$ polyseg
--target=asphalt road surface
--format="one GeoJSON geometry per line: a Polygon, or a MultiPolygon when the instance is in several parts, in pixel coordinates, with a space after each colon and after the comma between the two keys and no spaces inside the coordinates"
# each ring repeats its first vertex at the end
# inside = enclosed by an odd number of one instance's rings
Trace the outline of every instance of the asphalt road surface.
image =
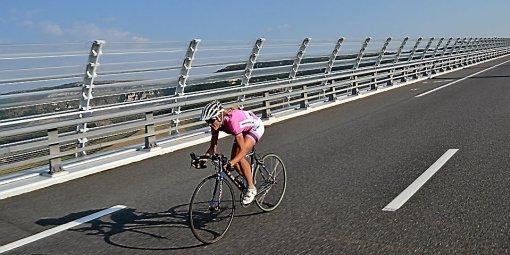
{"type": "MultiPolygon", "coordinates": [[[[195,186],[212,170],[190,170],[188,153],[205,151],[207,145],[202,144],[175,152],[37,191],[0,201],[0,246],[22,239],[116,205],[126,205],[124,209],[12,250],[5,254],[320,254],[510,254],[510,248],[510,131],[510,62],[420,97],[415,96],[510,59],[506,57],[497,60],[358,100],[269,126],[257,147],[259,152],[274,152],[282,156],[287,167],[288,183],[286,195],[279,208],[269,213],[263,213],[255,206],[238,209],[230,230],[222,240],[212,245],[202,245],[193,236],[186,222],[187,205],[195,186]],[[458,149],[398,210],[387,211],[383,209],[450,149],[458,149]]],[[[219,142],[223,152],[229,152],[232,137],[219,142]]]]}

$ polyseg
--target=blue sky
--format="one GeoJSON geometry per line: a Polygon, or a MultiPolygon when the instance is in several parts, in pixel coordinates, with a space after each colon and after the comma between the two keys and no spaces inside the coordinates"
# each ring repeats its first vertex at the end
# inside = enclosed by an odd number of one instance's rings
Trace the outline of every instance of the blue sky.
{"type": "Polygon", "coordinates": [[[244,1],[200,1],[184,0],[106,1],[90,0],[84,1],[44,0],[0,0],[0,43],[37,42],[90,41],[96,39],[105,39],[111,41],[152,41],[169,40],[186,41],[192,38],[201,38],[205,40],[251,40],[258,37],[285,39],[302,38],[308,36],[314,38],[359,37],[370,36],[376,37],[395,36],[510,36],[510,0],[494,0],[486,1],[470,0],[414,1],[410,0],[364,1],[278,0],[244,1]]]}

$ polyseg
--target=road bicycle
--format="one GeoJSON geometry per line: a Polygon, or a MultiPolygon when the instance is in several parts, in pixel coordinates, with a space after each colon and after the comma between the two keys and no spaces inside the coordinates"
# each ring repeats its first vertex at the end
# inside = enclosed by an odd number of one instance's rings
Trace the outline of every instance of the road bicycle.
{"type": "MultiPolygon", "coordinates": [[[[196,188],[191,198],[189,206],[189,222],[193,234],[197,239],[206,244],[210,244],[219,240],[224,236],[231,224],[234,216],[236,200],[231,182],[239,189],[240,193],[239,203],[244,206],[241,202],[243,194],[242,191],[246,189],[247,185],[245,179],[233,169],[226,169],[228,158],[221,154],[215,154],[209,157],[203,156],[197,157],[193,152],[191,155],[191,164],[196,168],[206,168],[205,162],[210,161],[214,167],[216,173],[208,177],[204,178],[196,188]]],[[[285,193],[287,176],[284,164],[280,157],[273,153],[267,154],[261,157],[257,154],[255,148],[245,157],[249,158],[255,185],[258,192],[254,200],[257,206],[263,211],[268,212],[276,209],[281,202],[285,193]]]]}

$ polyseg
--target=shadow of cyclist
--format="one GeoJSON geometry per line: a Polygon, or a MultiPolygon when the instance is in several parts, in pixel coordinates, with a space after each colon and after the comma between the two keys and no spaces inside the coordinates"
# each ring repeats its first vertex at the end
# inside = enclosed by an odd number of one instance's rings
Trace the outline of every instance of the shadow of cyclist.
{"type": "MultiPolygon", "coordinates": [[[[127,249],[148,250],[174,250],[187,249],[202,246],[204,245],[193,237],[189,229],[188,218],[188,204],[183,204],[171,208],[167,211],[157,212],[139,212],[135,209],[127,208],[111,214],[109,219],[96,219],[69,230],[69,231],[82,232],[88,235],[93,235],[102,236],[105,242],[111,245],[127,249]]],[[[36,223],[43,226],[54,225],[61,225],[102,210],[102,209],[73,213],[60,218],[40,219],[36,223]]]]}
{"type": "MultiPolygon", "coordinates": [[[[128,249],[145,250],[178,250],[199,247],[204,245],[193,237],[189,228],[188,215],[188,210],[189,204],[182,204],[161,212],[140,212],[132,208],[127,208],[111,214],[109,218],[100,218],[80,225],[67,231],[83,232],[86,235],[92,235],[101,236],[106,243],[114,246],[128,249]]],[[[98,209],[72,213],[60,218],[53,218],[41,219],[35,222],[42,226],[58,226],[103,210],[104,209],[98,209]]],[[[258,210],[253,205],[248,208],[243,208],[237,207],[235,218],[249,217],[264,213],[258,210]]]]}

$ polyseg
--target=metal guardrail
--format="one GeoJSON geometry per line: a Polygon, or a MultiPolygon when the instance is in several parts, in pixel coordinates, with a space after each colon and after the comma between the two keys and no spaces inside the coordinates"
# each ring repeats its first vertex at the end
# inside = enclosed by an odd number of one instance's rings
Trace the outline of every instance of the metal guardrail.
{"type": "Polygon", "coordinates": [[[158,141],[206,127],[197,118],[202,106],[213,99],[217,99],[229,106],[242,106],[268,119],[276,111],[294,108],[307,108],[312,103],[322,101],[335,101],[341,95],[356,95],[362,90],[374,90],[419,78],[428,77],[510,53],[510,38],[429,38],[422,44],[423,39],[419,38],[408,44],[409,38],[376,40],[369,38],[349,43],[344,37],[333,41],[319,41],[314,45],[313,40],[307,37],[298,45],[283,41],[270,43],[261,37],[253,44],[234,42],[229,45],[208,45],[197,39],[192,40],[186,49],[175,47],[162,47],[157,45],[176,42],[146,42],[149,48],[140,48],[138,44],[123,43],[131,48],[108,51],[106,41],[94,41],[88,54],[82,51],[14,53],[0,54],[0,61],[45,61],[58,58],[88,57],[85,74],[73,73],[62,75],[61,70],[67,68],[79,68],[77,64],[28,67],[18,63],[13,68],[0,70],[0,87],[5,86],[73,80],[71,85],[42,90],[27,90],[20,93],[0,93],[0,112],[19,111],[41,107],[43,112],[35,115],[10,117],[0,120],[0,174],[12,172],[49,163],[49,175],[63,171],[62,161],[77,158],[86,158],[90,154],[141,144],[144,149],[156,148],[158,141]],[[181,66],[170,59],[141,59],[140,55],[176,54],[186,54],[181,66]],[[138,93],[150,93],[159,95],[126,102],[118,99],[138,93]],[[67,110],[44,112],[44,106],[73,105],[67,110]],[[35,72],[32,76],[6,78],[1,74],[35,72]],[[242,54],[226,55],[236,51],[251,51],[243,61],[242,54]],[[299,47],[292,58],[285,50],[290,47],[299,47]],[[56,71],[55,75],[38,75],[49,70],[56,71]],[[174,63],[166,66],[142,66],[149,64],[167,64],[174,63]],[[122,57],[118,59],[108,60],[108,56],[122,57]],[[176,79],[168,78],[172,71],[176,79]],[[133,55],[138,57],[133,59],[125,58],[133,55]],[[111,76],[124,77],[111,80],[111,76]],[[210,54],[201,57],[202,51],[210,54]],[[165,73],[161,76],[154,75],[161,72],[165,73]]]}

